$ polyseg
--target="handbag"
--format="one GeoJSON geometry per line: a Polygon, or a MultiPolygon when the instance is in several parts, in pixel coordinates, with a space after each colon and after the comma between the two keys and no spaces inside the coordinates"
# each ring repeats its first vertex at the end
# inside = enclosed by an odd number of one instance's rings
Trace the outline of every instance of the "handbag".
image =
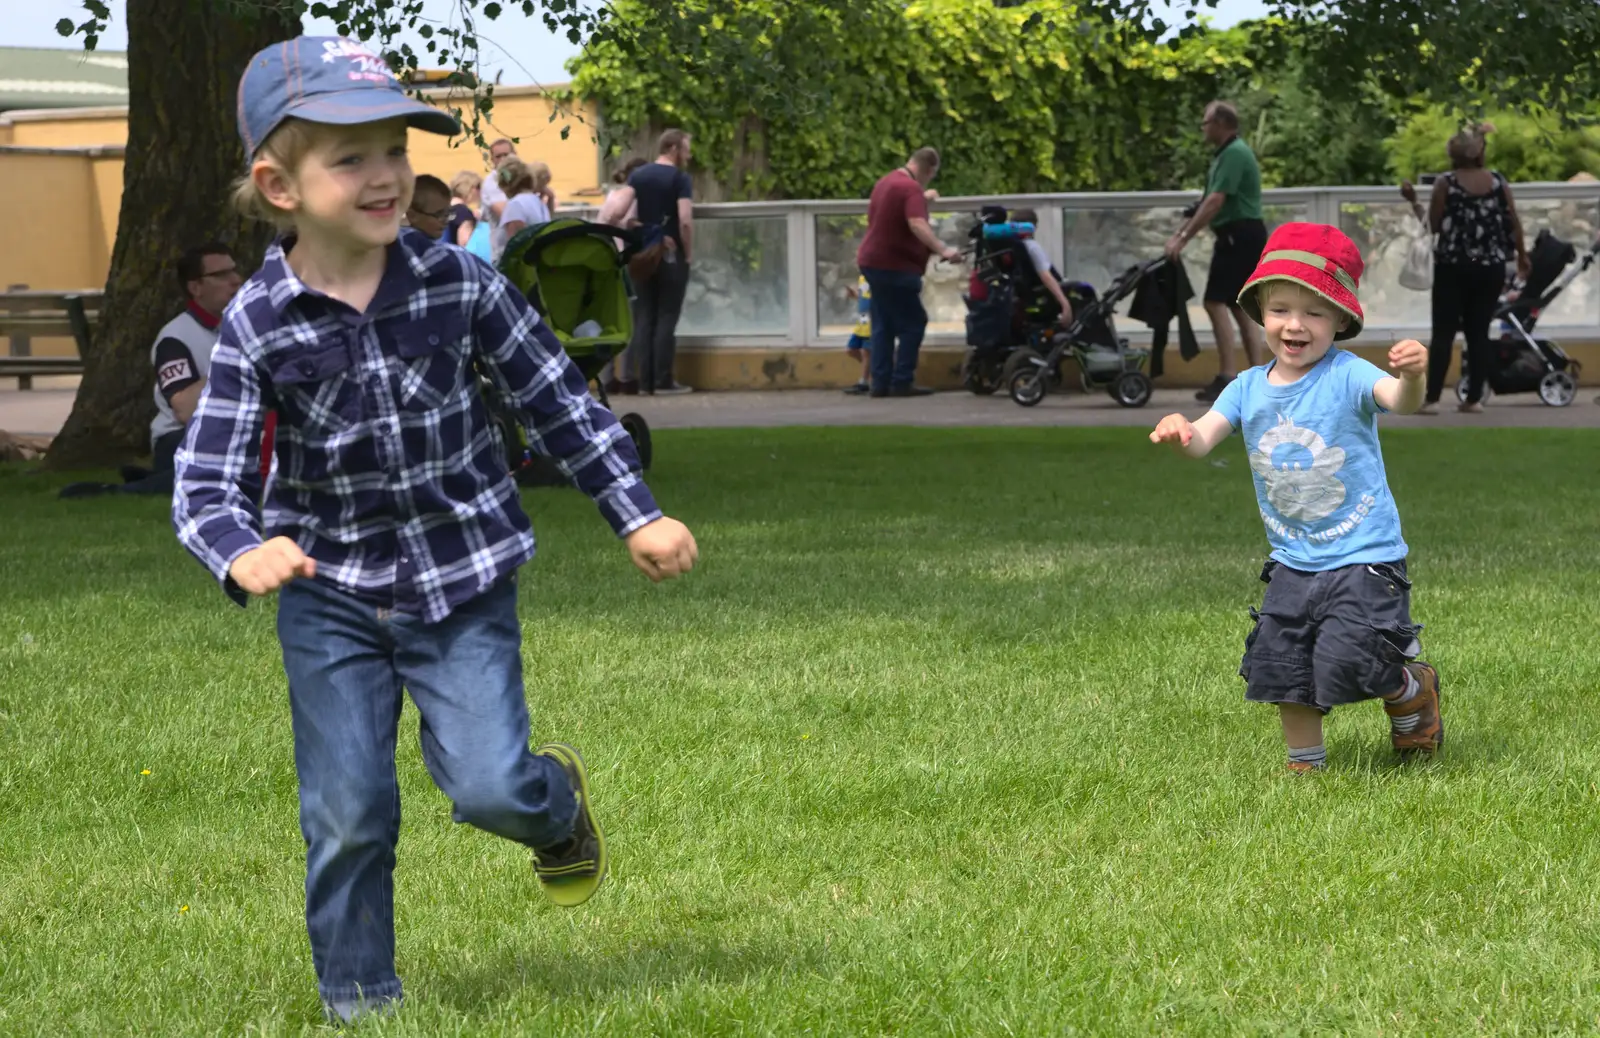
{"type": "Polygon", "coordinates": [[[1416,291],[1430,291],[1433,280],[1433,265],[1434,237],[1429,227],[1419,219],[1414,219],[1410,239],[1406,247],[1405,259],[1398,277],[1399,283],[1405,288],[1416,291]]]}
{"type": "Polygon", "coordinates": [[[636,284],[645,282],[654,277],[669,245],[663,220],[662,224],[639,228],[639,233],[644,244],[628,261],[628,277],[636,284]]]}

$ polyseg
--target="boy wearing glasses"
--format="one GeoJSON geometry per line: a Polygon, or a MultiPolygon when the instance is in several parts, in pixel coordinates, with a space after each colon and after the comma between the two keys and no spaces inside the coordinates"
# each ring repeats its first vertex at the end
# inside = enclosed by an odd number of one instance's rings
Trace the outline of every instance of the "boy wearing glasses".
{"type": "Polygon", "coordinates": [[[412,203],[406,211],[407,224],[432,240],[441,240],[452,215],[451,194],[450,188],[440,178],[427,174],[420,174],[416,176],[412,203]]]}

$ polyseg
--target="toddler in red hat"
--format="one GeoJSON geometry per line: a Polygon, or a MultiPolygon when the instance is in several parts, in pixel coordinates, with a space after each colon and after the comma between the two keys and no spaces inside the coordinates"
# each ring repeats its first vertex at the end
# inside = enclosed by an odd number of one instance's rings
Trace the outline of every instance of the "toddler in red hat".
{"type": "Polygon", "coordinates": [[[1357,293],[1364,262],[1352,241],[1331,225],[1285,224],[1275,231],[1237,301],[1263,329],[1273,359],[1231,381],[1208,412],[1193,423],[1180,414],[1165,416],[1150,435],[1152,442],[1171,444],[1193,457],[1203,457],[1236,429],[1243,433],[1260,509],[1272,551],[1260,577],[1268,586],[1245,647],[1240,673],[1247,683],[1246,699],[1278,705],[1292,772],[1310,772],[1326,764],[1321,718],[1335,706],[1376,698],[1383,701],[1396,751],[1433,753],[1444,740],[1436,668],[1419,660],[1418,626],[1411,621],[1406,545],[1378,443],[1377,414],[1416,412],[1423,399],[1428,352],[1417,340],[1400,342],[1387,355],[1392,375],[1334,344],[1358,335],[1364,318],[1357,293]]]}

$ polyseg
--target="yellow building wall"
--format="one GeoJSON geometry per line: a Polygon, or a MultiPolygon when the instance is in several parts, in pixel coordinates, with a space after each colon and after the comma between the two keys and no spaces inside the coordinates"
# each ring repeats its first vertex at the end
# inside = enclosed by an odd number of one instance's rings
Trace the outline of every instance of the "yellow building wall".
{"type": "MultiPolygon", "coordinates": [[[[524,160],[545,162],[552,170],[552,186],[560,200],[596,190],[601,182],[601,160],[596,140],[597,110],[591,102],[559,103],[537,88],[508,88],[496,91],[492,120],[480,127],[487,141],[503,136],[517,140],[518,153],[524,160]]],[[[125,109],[99,109],[15,113],[8,119],[0,119],[0,143],[23,147],[82,147],[126,145],[127,130],[125,109]]],[[[447,181],[463,169],[486,175],[489,168],[487,154],[466,136],[450,139],[414,130],[410,136],[413,169],[419,173],[429,173],[447,181]]],[[[463,110],[463,123],[470,123],[473,106],[467,97],[453,103],[463,110]]],[[[435,104],[451,105],[449,94],[434,95],[435,104]]]]}
{"type": "MultiPolygon", "coordinates": [[[[125,109],[99,108],[0,114],[0,146],[85,149],[78,154],[0,153],[0,289],[15,283],[46,290],[98,289],[104,286],[117,231],[125,161],[118,155],[91,155],[86,149],[125,146],[127,133],[125,109]]],[[[493,119],[481,128],[487,140],[502,136],[518,139],[518,152],[524,159],[543,161],[553,169],[552,186],[561,200],[579,200],[598,189],[601,171],[600,153],[594,139],[595,107],[589,104],[562,106],[535,88],[505,88],[497,92],[493,119]]],[[[418,173],[430,173],[446,181],[462,170],[487,173],[487,155],[465,136],[451,140],[415,131],[411,134],[412,164],[418,173]]]]}
{"type": "MultiPolygon", "coordinates": [[[[560,104],[532,88],[503,88],[496,92],[492,119],[480,128],[487,142],[503,136],[515,140],[518,155],[526,161],[540,161],[550,166],[553,188],[560,202],[597,191],[601,181],[601,157],[596,139],[597,110],[591,103],[560,104]]],[[[415,172],[432,174],[447,182],[463,169],[483,175],[490,169],[486,152],[465,136],[450,139],[414,130],[410,136],[411,161],[415,172]]],[[[468,105],[462,121],[470,123],[471,109],[468,105]]]]}
{"type": "Polygon", "coordinates": [[[89,160],[95,224],[99,233],[90,243],[89,270],[102,272],[100,276],[88,283],[97,286],[104,284],[104,272],[108,270],[117,232],[124,175],[124,159],[116,156],[97,156],[89,160]]]}
{"type": "MultiPolygon", "coordinates": [[[[73,154],[0,154],[0,263],[0,288],[22,283],[34,288],[54,291],[103,287],[109,261],[108,230],[100,225],[99,205],[95,204],[94,160],[73,154]]],[[[120,192],[120,160],[116,160],[118,196],[120,192]]]]}
{"type": "Polygon", "coordinates": [[[126,144],[127,132],[126,112],[122,109],[91,109],[92,115],[67,110],[48,114],[22,113],[9,120],[10,139],[0,142],[16,146],[33,147],[67,147],[122,146],[126,144]]]}

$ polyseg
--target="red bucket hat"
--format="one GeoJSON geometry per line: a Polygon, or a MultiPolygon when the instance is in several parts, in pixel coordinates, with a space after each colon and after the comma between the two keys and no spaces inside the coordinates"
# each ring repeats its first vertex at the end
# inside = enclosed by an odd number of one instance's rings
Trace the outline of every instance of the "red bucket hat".
{"type": "Polygon", "coordinates": [[[1256,288],[1262,281],[1279,280],[1292,281],[1317,294],[1342,311],[1350,318],[1349,326],[1334,335],[1335,340],[1347,340],[1359,334],[1365,318],[1356,293],[1365,266],[1358,248],[1345,234],[1330,225],[1307,223],[1289,223],[1280,226],[1270,236],[1257,267],[1247,281],[1238,298],[1239,305],[1258,324],[1263,323],[1256,288]]]}

